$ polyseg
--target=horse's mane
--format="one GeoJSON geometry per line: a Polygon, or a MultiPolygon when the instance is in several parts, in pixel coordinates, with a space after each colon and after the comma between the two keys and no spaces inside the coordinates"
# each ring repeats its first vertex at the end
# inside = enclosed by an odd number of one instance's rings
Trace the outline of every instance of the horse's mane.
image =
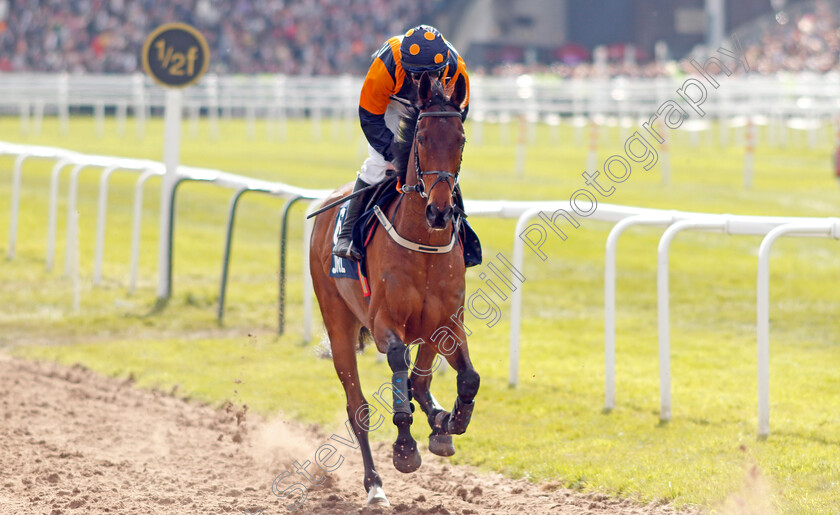
{"type": "MultiPolygon", "coordinates": [[[[404,183],[408,165],[408,161],[412,146],[420,109],[417,103],[417,89],[415,86],[412,96],[415,101],[412,107],[406,108],[399,121],[398,130],[392,145],[393,165],[398,175],[404,183]]],[[[432,80],[432,94],[431,98],[423,107],[429,107],[437,105],[442,106],[449,104],[449,98],[446,93],[442,84],[436,80],[432,80]]]]}

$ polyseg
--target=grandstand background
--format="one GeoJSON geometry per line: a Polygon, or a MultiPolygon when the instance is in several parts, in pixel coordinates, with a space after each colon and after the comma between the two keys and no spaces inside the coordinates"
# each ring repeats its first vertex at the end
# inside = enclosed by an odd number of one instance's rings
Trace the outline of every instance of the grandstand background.
{"type": "Polygon", "coordinates": [[[139,54],[145,36],[158,25],[175,20],[193,24],[205,34],[212,51],[211,73],[278,73],[294,75],[364,74],[372,53],[387,38],[421,22],[437,25],[463,54],[473,73],[502,73],[529,68],[567,76],[600,73],[629,76],[658,76],[669,72],[661,63],[668,58],[678,60],[693,51],[701,54],[720,43],[724,34],[735,32],[741,35],[758,72],[809,71],[823,73],[837,69],[839,2],[826,0],[788,3],[783,0],[755,0],[732,2],[721,0],[661,0],[578,2],[563,0],[460,0],[417,2],[391,2],[384,0],[182,0],[163,2],[143,0],[0,0],[0,72],[134,73],[140,69],[139,54]],[[609,67],[591,70],[599,46],[609,67]]]}

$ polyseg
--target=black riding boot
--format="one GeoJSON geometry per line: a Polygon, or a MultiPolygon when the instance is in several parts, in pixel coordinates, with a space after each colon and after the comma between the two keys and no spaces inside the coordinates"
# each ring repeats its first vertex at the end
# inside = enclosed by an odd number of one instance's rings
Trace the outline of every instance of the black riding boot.
{"type": "MultiPolygon", "coordinates": [[[[353,227],[363,207],[363,200],[368,194],[364,194],[350,199],[343,222],[342,228],[334,245],[332,252],[334,255],[357,261],[361,258],[361,252],[353,246],[352,235],[353,227]]],[[[352,191],[356,192],[363,188],[370,186],[358,177],[352,191]]]]}
{"type": "Polygon", "coordinates": [[[482,251],[480,242],[477,235],[466,220],[466,214],[464,211],[463,197],[461,193],[459,185],[456,185],[453,191],[453,200],[458,211],[463,218],[461,222],[460,233],[461,240],[463,244],[463,249],[465,264],[467,268],[478,265],[482,263],[482,251]]]}

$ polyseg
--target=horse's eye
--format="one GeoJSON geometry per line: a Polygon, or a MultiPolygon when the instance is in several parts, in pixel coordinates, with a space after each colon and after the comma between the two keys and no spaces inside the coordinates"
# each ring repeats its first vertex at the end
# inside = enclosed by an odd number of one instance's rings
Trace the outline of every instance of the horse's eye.
{"type": "Polygon", "coordinates": [[[417,139],[418,145],[423,145],[424,143],[423,137],[418,135],[417,139]]]}

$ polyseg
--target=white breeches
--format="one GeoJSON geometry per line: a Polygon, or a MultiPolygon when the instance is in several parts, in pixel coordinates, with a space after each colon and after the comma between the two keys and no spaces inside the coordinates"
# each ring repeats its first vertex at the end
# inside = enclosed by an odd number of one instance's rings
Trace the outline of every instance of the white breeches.
{"type": "MultiPolygon", "coordinates": [[[[377,151],[372,146],[368,145],[368,150],[369,156],[360,167],[359,176],[366,184],[375,184],[381,182],[385,177],[385,173],[390,163],[377,151]]],[[[400,118],[404,111],[404,104],[395,100],[391,100],[384,116],[386,126],[393,134],[397,133],[400,118]]]]}

